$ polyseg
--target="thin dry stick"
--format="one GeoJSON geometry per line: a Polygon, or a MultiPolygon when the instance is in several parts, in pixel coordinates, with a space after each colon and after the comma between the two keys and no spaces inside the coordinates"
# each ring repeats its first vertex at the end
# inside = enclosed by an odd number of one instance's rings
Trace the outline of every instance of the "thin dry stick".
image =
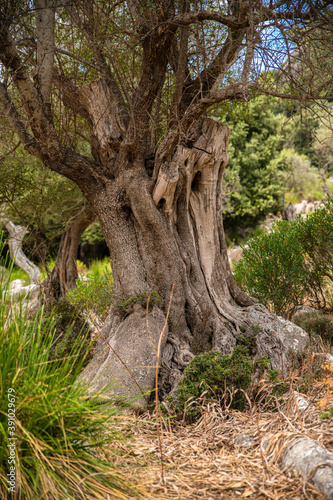
{"type": "Polygon", "coordinates": [[[257,430],[259,443],[259,450],[261,459],[263,466],[265,472],[267,472],[267,466],[264,455],[263,454],[261,444],[261,435],[259,423],[259,419],[258,412],[256,406],[254,406],[255,413],[256,419],[257,430]]]}
{"type": "Polygon", "coordinates": [[[292,394],[293,392],[294,401],[296,409],[300,423],[302,432],[304,429],[302,420],[299,410],[298,405],[295,394],[294,390],[291,387],[292,394]]]}
{"type": "Polygon", "coordinates": [[[280,347],[281,363],[281,370],[283,382],[285,380],[284,371],[283,355],[282,348],[282,342],[280,343],[280,347]]]}
{"type": "Polygon", "coordinates": [[[293,378],[294,376],[292,372],[290,382],[289,394],[287,404],[286,413],[288,417],[289,415],[290,403],[291,399],[290,397],[291,393],[293,393],[292,385],[293,383],[293,378]]]}
{"type": "Polygon", "coordinates": [[[157,356],[157,355],[153,342],[151,335],[151,333],[149,329],[149,322],[148,318],[149,310],[150,294],[148,297],[146,308],[146,321],[147,331],[150,341],[151,345],[155,355],[157,356]]]}
{"type": "MultiPolygon", "coordinates": [[[[159,338],[157,353],[156,358],[155,381],[155,411],[158,419],[161,419],[160,407],[158,403],[158,375],[160,354],[162,339],[166,329],[171,306],[172,299],[175,285],[173,283],[172,287],[169,303],[166,317],[164,325],[159,338]]],[[[164,476],[163,453],[161,435],[161,430],[159,422],[157,428],[159,447],[160,451],[161,463],[161,479],[163,484],[165,483],[164,476]]]]}
{"type": "Polygon", "coordinates": [[[101,337],[112,351],[117,357],[123,365],[130,375],[142,394],[146,394],[145,393],[139,384],[130,370],[122,359],[118,354],[113,348],[108,341],[103,335],[97,325],[96,328],[98,332],[101,337]]]}
{"type": "Polygon", "coordinates": [[[172,446],[174,442],[173,439],[173,435],[170,422],[170,418],[168,418],[168,422],[170,437],[171,442],[172,446]]]}

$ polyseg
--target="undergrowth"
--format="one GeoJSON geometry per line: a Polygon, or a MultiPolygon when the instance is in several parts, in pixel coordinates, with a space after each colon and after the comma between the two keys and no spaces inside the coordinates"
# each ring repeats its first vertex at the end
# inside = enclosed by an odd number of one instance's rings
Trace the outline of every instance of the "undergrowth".
{"type": "Polygon", "coordinates": [[[53,351],[56,339],[54,319],[44,320],[43,311],[29,319],[23,306],[12,309],[12,315],[8,321],[8,306],[2,293],[8,286],[9,281],[0,283],[0,491],[0,497],[4,499],[13,497],[27,500],[46,499],[85,499],[126,498],[130,493],[135,494],[114,465],[120,448],[115,445],[117,441],[123,439],[122,434],[116,430],[115,418],[118,410],[110,403],[102,404],[100,394],[87,396],[86,388],[78,383],[77,379],[90,346],[79,335],[64,351],[53,351]]]}
{"type": "Polygon", "coordinates": [[[216,400],[228,405],[231,408],[241,410],[245,409],[247,399],[245,393],[250,387],[253,374],[258,367],[267,367],[267,360],[263,358],[254,363],[249,353],[249,347],[242,345],[237,345],[232,355],[223,355],[219,352],[211,351],[197,355],[184,370],[184,375],[179,383],[176,398],[170,398],[167,402],[171,407],[174,412],[180,416],[184,416],[187,422],[191,422],[195,421],[200,417],[201,413],[200,407],[207,402],[216,400]]]}
{"type": "Polygon", "coordinates": [[[318,308],[327,308],[329,304],[329,290],[333,283],[333,197],[328,197],[322,209],[317,209],[304,220],[298,216],[294,222],[284,221],[278,221],[273,227],[270,233],[261,235],[248,241],[248,248],[243,249],[243,258],[234,265],[234,276],[239,286],[245,291],[275,312],[287,317],[295,311],[296,307],[305,303],[314,305],[318,308]]]}

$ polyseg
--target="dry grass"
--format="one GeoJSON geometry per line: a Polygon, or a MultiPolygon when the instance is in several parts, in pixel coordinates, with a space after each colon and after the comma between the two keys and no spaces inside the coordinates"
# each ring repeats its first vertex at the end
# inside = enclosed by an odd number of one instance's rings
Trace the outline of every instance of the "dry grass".
{"type": "MultiPolygon", "coordinates": [[[[139,485],[143,498],[148,500],[157,499],[204,499],[208,500],[241,498],[258,499],[309,499],[324,500],[325,496],[321,493],[301,475],[290,470],[282,471],[277,463],[272,463],[262,452],[258,442],[269,433],[279,434],[279,446],[284,443],[280,436],[300,433],[318,441],[329,450],[333,452],[333,419],[327,420],[320,419],[320,403],[325,393],[327,398],[327,382],[315,382],[306,398],[311,404],[303,414],[295,411],[293,392],[285,402],[270,410],[262,404],[243,413],[233,410],[223,410],[216,404],[207,406],[201,419],[194,425],[182,425],[164,420],[159,430],[162,450],[163,475],[161,469],[161,451],[158,436],[158,425],[153,417],[147,413],[131,421],[131,431],[133,435],[132,451],[127,455],[127,478],[134,486],[139,485]],[[250,443],[238,444],[235,438],[245,434],[251,437],[250,443]]],[[[327,401],[328,405],[333,403],[332,394],[327,401]]],[[[293,387],[298,382],[293,379],[293,387]]]]}

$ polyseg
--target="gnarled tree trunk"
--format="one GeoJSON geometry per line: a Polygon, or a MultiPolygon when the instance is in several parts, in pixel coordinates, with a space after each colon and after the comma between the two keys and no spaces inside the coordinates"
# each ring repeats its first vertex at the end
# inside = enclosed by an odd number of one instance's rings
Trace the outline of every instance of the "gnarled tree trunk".
{"type": "MultiPolygon", "coordinates": [[[[253,357],[266,356],[271,360],[271,367],[280,369],[287,365],[285,355],[289,347],[303,348],[308,337],[301,329],[273,315],[240,290],[233,279],[229,264],[223,228],[221,204],[223,172],[228,160],[227,151],[229,128],[207,118],[199,121],[186,142],[177,147],[170,161],[161,165],[156,182],[147,174],[144,162],[139,155],[132,159],[135,170],[124,163],[117,179],[111,179],[102,186],[85,193],[98,217],[110,250],[116,292],[137,297],[141,292],[157,291],[163,299],[162,309],[165,315],[173,284],[174,288],[168,334],[161,359],[160,392],[162,396],[174,391],[185,367],[196,353],[212,349],[226,354],[231,353],[244,334],[252,338],[253,357]]],[[[135,396],[138,390],[132,379],[133,374],[143,391],[154,388],[154,365],[150,362],[142,378],[143,363],[138,361],[142,352],[150,345],[151,334],[155,339],[159,332],[153,332],[154,325],[161,329],[161,322],[156,320],[157,310],[151,312],[151,326],[144,320],[145,310],[134,310],[130,318],[137,319],[137,331],[126,340],[126,333],[132,321],[128,318],[124,321],[118,308],[113,307],[103,330],[113,349],[102,348],[103,340],[94,358],[82,375],[96,390],[115,378],[122,379],[120,372],[127,371],[112,350],[116,350],[132,373],[125,376],[126,383],[113,390],[117,393],[135,396]]]]}
{"type": "Polygon", "coordinates": [[[48,278],[43,284],[43,287],[46,298],[58,298],[65,295],[68,290],[75,288],[78,275],[77,267],[76,263],[79,243],[81,236],[84,231],[96,218],[96,216],[89,206],[86,206],[77,216],[70,221],[62,235],[54,268],[48,278]]]}

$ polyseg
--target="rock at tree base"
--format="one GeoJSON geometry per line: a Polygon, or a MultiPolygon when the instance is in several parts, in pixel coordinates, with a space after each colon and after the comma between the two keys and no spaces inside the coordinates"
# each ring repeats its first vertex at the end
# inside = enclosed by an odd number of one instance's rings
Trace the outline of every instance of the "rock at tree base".
{"type": "Polygon", "coordinates": [[[255,358],[264,356],[270,359],[270,368],[280,370],[278,371],[286,370],[287,366],[286,354],[290,350],[297,352],[302,352],[305,348],[308,342],[309,338],[308,334],[301,328],[289,321],[268,311],[261,303],[256,305],[244,308],[242,313],[246,318],[246,322],[248,329],[253,331],[255,346],[255,358]]]}
{"type": "MultiPolygon", "coordinates": [[[[132,407],[146,407],[151,392],[155,386],[156,355],[159,341],[165,322],[165,316],[155,305],[153,309],[146,317],[146,311],[139,305],[135,311],[122,322],[109,341],[110,347],[102,340],[103,345],[92,361],[83,372],[80,379],[90,386],[89,392],[98,392],[111,383],[102,394],[111,398],[122,398],[132,403],[132,407]]],[[[165,345],[169,329],[165,329],[161,344],[161,353],[165,345]]]]}
{"type": "Polygon", "coordinates": [[[333,500],[333,453],[329,451],[316,441],[306,436],[297,434],[287,433],[277,433],[279,434],[269,435],[262,440],[261,445],[270,460],[275,461],[280,461],[283,468],[291,467],[296,470],[307,476],[307,480],[311,480],[320,491],[326,495],[327,500],[333,500]]]}
{"type": "MultiPolygon", "coordinates": [[[[132,401],[132,406],[142,408],[147,406],[149,394],[142,396],[142,392],[147,394],[155,388],[156,353],[161,332],[165,322],[165,315],[155,306],[148,316],[149,334],[147,330],[147,324],[146,311],[137,303],[133,313],[124,320],[116,325],[108,325],[103,332],[111,347],[101,338],[94,356],[81,375],[81,380],[90,385],[90,393],[102,391],[108,384],[112,385],[102,393],[112,397],[121,397],[128,401],[132,401]],[[122,359],[123,364],[115,353],[122,359]]],[[[281,370],[287,370],[287,363],[286,354],[289,349],[301,351],[305,348],[309,337],[301,328],[286,320],[268,312],[265,307],[258,304],[246,308],[238,309],[241,316],[242,323],[249,334],[253,336],[254,359],[264,355],[270,359],[270,368],[281,370]]],[[[165,348],[168,337],[168,331],[166,327],[161,344],[161,360],[163,357],[163,371],[170,369],[169,381],[175,379],[170,389],[174,395],[179,381],[182,376],[182,371],[176,370],[178,376],[174,378],[174,372],[165,353],[169,351],[165,348]]],[[[220,331],[221,339],[215,339],[212,349],[225,353],[232,353],[237,340],[230,333],[228,338],[225,331],[220,331]]]]}

